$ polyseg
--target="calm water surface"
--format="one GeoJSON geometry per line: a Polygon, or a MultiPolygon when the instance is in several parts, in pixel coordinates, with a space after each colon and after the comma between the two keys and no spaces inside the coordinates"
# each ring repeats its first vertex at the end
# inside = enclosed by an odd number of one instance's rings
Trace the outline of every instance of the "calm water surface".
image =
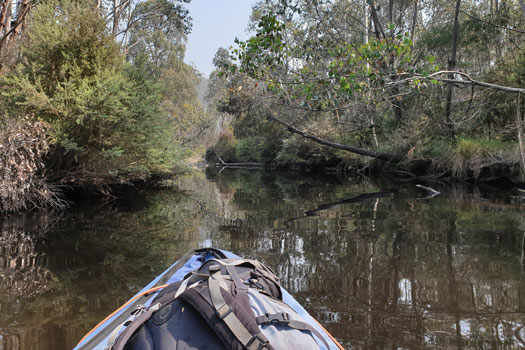
{"type": "Polygon", "coordinates": [[[206,246],[218,247],[263,260],[279,274],[286,288],[349,349],[516,349],[525,347],[525,275],[522,263],[525,234],[525,201],[512,197],[511,193],[489,199],[478,191],[450,188],[441,196],[428,199],[413,186],[395,186],[387,184],[336,182],[280,177],[259,172],[225,171],[211,181],[200,172],[180,179],[179,186],[184,192],[168,190],[132,195],[120,202],[84,203],[62,214],[0,218],[0,350],[54,350],[71,349],[84,333],[189,249],[206,246]]]}

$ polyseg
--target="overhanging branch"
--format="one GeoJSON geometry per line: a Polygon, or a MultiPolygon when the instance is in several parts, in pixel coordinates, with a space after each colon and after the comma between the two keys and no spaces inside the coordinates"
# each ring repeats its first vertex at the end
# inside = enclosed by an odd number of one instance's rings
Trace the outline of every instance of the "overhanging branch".
{"type": "Polygon", "coordinates": [[[357,154],[391,162],[398,162],[403,158],[398,155],[373,151],[351,146],[347,145],[340,144],[325,140],[313,135],[307,133],[296,128],[292,125],[277,118],[270,114],[266,117],[270,120],[282,125],[287,128],[289,132],[296,134],[320,144],[333,148],[342,150],[357,154]]]}
{"type": "Polygon", "coordinates": [[[393,81],[385,84],[386,87],[390,87],[401,84],[406,83],[417,80],[435,80],[441,82],[453,84],[479,86],[498,90],[513,93],[525,93],[525,89],[521,88],[512,87],[491,83],[489,83],[473,79],[471,76],[466,73],[459,71],[455,71],[443,70],[445,71],[440,71],[427,75],[416,74],[408,78],[402,79],[397,81],[393,81]],[[441,78],[441,76],[451,74],[458,75],[464,79],[459,79],[441,78]]]}

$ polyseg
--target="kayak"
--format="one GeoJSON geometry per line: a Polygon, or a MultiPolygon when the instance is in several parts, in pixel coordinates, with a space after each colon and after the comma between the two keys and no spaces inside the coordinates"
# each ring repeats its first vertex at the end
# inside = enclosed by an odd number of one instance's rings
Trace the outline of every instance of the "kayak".
{"type": "MultiPolygon", "coordinates": [[[[82,338],[73,350],[99,350],[114,349],[113,345],[117,339],[122,338],[126,332],[137,333],[138,325],[134,328],[130,325],[132,321],[145,316],[144,310],[150,310],[149,318],[154,312],[159,310],[159,300],[165,300],[166,291],[173,290],[171,299],[175,299],[188,289],[199,284],[191,282],[189,287],[187,286],[193,274],[197,276],[202,276],[204,267],[209,267],[207,273],[212,274],[223,264],[222,270],[232,272],[236,277],[236,272],[231,271],[231,261],[241,261],[236,265],[251,265],[250,260],[243,259],[232,252],[211,248],[205,248],[190,251],[159,275],[128,301],[105,318],[82,338]]],[[[309,344],[313,338],[318,346],[308,348],[316,348],[326,350],[344,349],[331,334],[300,305],[295,298],[279,285],[279,303],[272,301],[278,308],[280,303],[290,309],[290,314],[295,315],[290,322],[290,316],[286,312],[285,320],[273,318],[261,324],[261,329],[265,329],[262,325],[274,326],[271,331],[266,330],[264,334],[269,335],[270,339],[265,342],[272,344],[275,333],[287,333],[282,338],[289,338],[291,333],[273,321],[280,321],[285,326],[295,326],[293,331],[301,337],[308,338],[304,344],[309,344]]],[[[261,271],[270,277],[270,273],[266,274],[263,265],[253,260],[254,266],[262,266],[261,271]]],[[[260,311],[258,319],[264,318],[264,311],[260,311]]],[[[210,281],[210,288],[211,300],[214,298],[210,281]]],[[[194,345],[180,348],[201,348],[194,345]]],[[[284,347],[273,345],[272,349],[279,349],[284,347]]],[[[234,348],[253,348],[248,345],[234,348]]],[[[206,345],[202,348],[220,348],[206,345]]],[[[237,310],[231,314],[235,320],[237,310]]],[[[209,275],[206,280],[216,280],[209,275]]],[[[238,279],[246,285],[246,279],[238,279]]],[[[234,329],[243,326],[238,324],[234,329]]],[[[231,321],[229,316],[224,319],[231,321]]],[[[266,339],[260,331],[261,337],[266,339]]],[[[236,280],[231,277],[227,280],[236,280]]],[[[255,272],[251,271],[252,277],[255,272]]],[[[266,313],[266,318],[270,314],[266,313]]]]}

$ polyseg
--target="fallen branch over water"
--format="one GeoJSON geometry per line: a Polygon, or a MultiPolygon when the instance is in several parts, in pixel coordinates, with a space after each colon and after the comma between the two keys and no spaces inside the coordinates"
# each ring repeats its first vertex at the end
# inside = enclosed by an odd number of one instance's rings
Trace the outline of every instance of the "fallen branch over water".
{"type": "Polygon", "coordinates": [[[387,153],[377,152],[369,150],[347,145],[332,142],[307,133],[296,128],[292,125],[275,117],[272,115],[268,115],[267,118],[268,120],[273,121],[286,127],[289,132],[297,134],[307,139],[309,139],[317,143],[330,147],[369,157],[376,158],[381,160],[391,162],[389,161],[395,162],[400,161],[402,157],[398,155],[387,153]]]}
{"type": "Polygon", "coordinates": [[[255,162],[236,162],[228,163],[223,160],[219,155],[216,155],[219,161],[220,162],[216,162],[215,166],[221,168],[258,168],[263,167],[263,163],[255,162]]]}

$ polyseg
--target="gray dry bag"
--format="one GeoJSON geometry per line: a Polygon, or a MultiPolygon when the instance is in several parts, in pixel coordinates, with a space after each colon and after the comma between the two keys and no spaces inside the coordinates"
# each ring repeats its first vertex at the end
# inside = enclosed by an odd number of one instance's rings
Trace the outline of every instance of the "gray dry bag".
{"type": "Polygon", "coordinates": [[[168,286],[157,295],[148,308],[138,308],[133,314],[132,318],[123,324],[121,333],[110,340],[107,349],[116,350],[152,350],[227,349],[241,350],[246,349],[329,349],[328,345],[321,334],[305,321],[295,311],[282,301],[282,294],[279,280],[269,268],[257,261],[245,259],[212,259],[204,263],[199,270],[189,274],[181,281],[168,286]]]}

